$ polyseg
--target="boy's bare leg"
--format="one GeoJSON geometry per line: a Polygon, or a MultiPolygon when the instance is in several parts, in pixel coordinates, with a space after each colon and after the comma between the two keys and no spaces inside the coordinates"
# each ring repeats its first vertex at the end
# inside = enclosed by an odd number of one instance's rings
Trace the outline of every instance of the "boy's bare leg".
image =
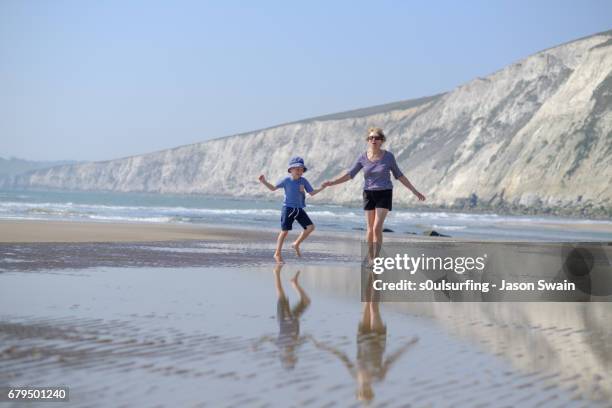
{"type": "Polygon", "coordinates": [[[274,259],[275,259],[277,263],[283,263],[283,259],[281,254],[284,241],[288,233],[288,231],[282,230],[279,234],[277,239],[277,243],[276,250],[274,254],[274,259]]]}
{"type": "Polygon", "coordinates": [[[296,240],[291,246],[295,251],[297,256],[301,258],[300,246],[299,248],[300,244],[314,231],[315,228],[313,223],[305,228],[301,233],[296,240]]]}
{"type": "Polygon", "coordinates": [[[279,299],[286,296],[285,295],[282,285],[281,278],[282,264],[278,263],[280,264],[275,265],[273,271],[275,278],[275,286],[277,294],[277,296],[279,299]]]}
{"type": "Polygon", "coordinates": [[[311,301],[309,297],[300,285],[298,281],[298,278],[301,272],[302,271],[297,271],[295,275],[291,280],[292,285],[294,289],[298,292],[300,303],[302,303],[306,306],[310,304],[312,302],[311,301]]]}
{"type": "Polygon", "coordinates": [[[293,284],[298,284],[297,281],[298,283],[299,274],[300,276],[301,272],[299,269],[295,274],[293,278],[291,278],[292,285],[293,284]]]}

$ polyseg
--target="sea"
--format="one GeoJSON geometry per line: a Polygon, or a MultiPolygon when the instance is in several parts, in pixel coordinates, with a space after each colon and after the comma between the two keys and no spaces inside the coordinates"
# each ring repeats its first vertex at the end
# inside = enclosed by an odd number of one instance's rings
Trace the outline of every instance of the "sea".
{"type": "MultiPolygon", "coordinates": [[[[281,200],[264,200],[208,196],[142,193],[41,191],[18,190],[0,190],[0,219],[151,223],[166,224],[195,224],[255,229],[276,229],[280,227],[280,216],[281,200]]],[[[612,221],[548,216],[519,216],[490,213],[473,213],[395,208],[389,215],[385,223],[386,233],[402,235],[421,235],[432,230],[444,235],[462,239],[548,241],[556,242],[571,241],[612,241],[612,221]]],[[[357,232],[364,229],[365,223],[363,210],[358,207],[315,204],[308,204],[307,212],[320,231],[357,232]]]]}

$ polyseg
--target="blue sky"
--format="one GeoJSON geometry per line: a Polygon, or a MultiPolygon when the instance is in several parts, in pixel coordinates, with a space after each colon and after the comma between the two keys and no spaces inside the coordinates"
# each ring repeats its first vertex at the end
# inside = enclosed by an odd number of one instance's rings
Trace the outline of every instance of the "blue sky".
{"type": "Polygon", "coordinates": [[[44,1],[3,0],[0,4],[0,157],[14,156],[36,160],[103,160],[139,154],[252,130],[309,117],[445,92],[478,76],[487,75],[533,53],[558,44],[612,28],[612,1],[434,1],[424,2],[378,1],[298,2],[111,1],[44,1]]]}

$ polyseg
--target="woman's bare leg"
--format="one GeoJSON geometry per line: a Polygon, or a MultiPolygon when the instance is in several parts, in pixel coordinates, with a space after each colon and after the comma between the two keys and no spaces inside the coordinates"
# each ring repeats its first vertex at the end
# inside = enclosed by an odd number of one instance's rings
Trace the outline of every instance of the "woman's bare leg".
{"type": "Polygon", "coordinates": [[[282,263],[283,259],[281,254],[284,241],[288,233],[288,231],[282,230],[279,234],[277,239],[277,243],[276,250],[274,254],[274,258],[277,262],[278,263],[282,263]]]}
{"type": "Polygon", "coordinates": [[[385,208],[375,208],[374,231],[374,257],[378,257],[383,241],[383,232],[384,222],[389,210],[385,208]]]}
{"type": "Polygon", "coordinates": [[[371,302],[367,301],[369,302],[363,302],[363,307],[361,323],[362,330],[366,331],[366,332],[370,330],[371,328],[370,323],[371,325],[371,315],[370,304],[371,302]]]}
{"type": "Polygon", "coordinates": [[[365,210],[366,226],[366,241],[368,248],[368,260],[371,262],[375,256],[374,253],[374,232],[375,214],[375,210],[365,210]]]}
{"type": "Polygon", "coordinates": [[[370,329],[371,315],[371,311],[370,304],[372,300],[372,296],[374,291],[372,284],[374,279],[374,274],[371,272],[369,272],[368,275],[367,283],[365,288],[366,292],[365,302],[362,302],[363,306],[362,315],[360,323],[361,330],[368,332],[370,329]]]}
{"type": "Polygon", "coordinates": [[[370,313],[370,327],[374,332],[379,333],[383,333],[385,328],[384,323],[380,314],[379,308],[379,304],[376,300],[369,303],[370,313]]]}

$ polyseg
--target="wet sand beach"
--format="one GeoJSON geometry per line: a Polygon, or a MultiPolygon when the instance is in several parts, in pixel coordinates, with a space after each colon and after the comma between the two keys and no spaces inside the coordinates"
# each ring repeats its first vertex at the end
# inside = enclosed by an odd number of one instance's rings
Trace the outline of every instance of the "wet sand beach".
{"type": "Polygon", "coordinates": [[[143,242],[185,240],[206,240],[219,239],[228,240],[240,238],[253,239],[268,239],[274,236],[273,232],[269,231],[212,227],[189,224],[105,222],[54,221],[42,220],[0,220],[0,242],[11,243],[40,242],[143,242]]]}
{"type": "Polygon", "coordinates": [[[278,320],[279,299],[273,266],[194,268],[101,268],[31,273],[2,273],[0,379],[3,384],[63,384],[71,386],[71,406],[139,405],[144,406],[266,406],[358,406],[369,399],[376,406],[608,406],[612,397],[609,379],[611,335],[607,324],[611,308],[600,307],[593,314],[603,319],[598,322],[588,321],[574,327],[574,320],[534,313],[538,322],[509,319],[482,319],[484,310],[464,316],[459,309],[450,319],[451,305],[427,310],[399,310],[383,306],[379,312],[387,333],[360,335],[363,307],[351,294],[350,282],[321,287],[316,280],[337,273],[344,276],[351,268],[334,265],[285,265],[279,273],[290,308],[299,304],[300,296],[291,281],[299,270],[299,284],[310,300],[293,328],[278,320]]]}
{"type": "Polygon", "coordinates": [[[274,232],[205,231],[207,238],[172,239],[160,232],[158,241],[119,242],[111,232],[104,236],[108,242],[76,242],[77,233],[62,235],[68,242],[0,243],[0,384],[49,386],[62,384],[70,387],[70,403],[48,403],[43,406],[363,406],[506,406],[603,407],[612,405],[612,332],[610,328],[612,309],[610,303],[501,303],[497,304],[397,303],[374,305],[360,302],[359,262],[355,262],[356,243],[318,237],[304,244],[302,260],[287,252],[285,266],[276,266],[270,261],[274,232]]]}

